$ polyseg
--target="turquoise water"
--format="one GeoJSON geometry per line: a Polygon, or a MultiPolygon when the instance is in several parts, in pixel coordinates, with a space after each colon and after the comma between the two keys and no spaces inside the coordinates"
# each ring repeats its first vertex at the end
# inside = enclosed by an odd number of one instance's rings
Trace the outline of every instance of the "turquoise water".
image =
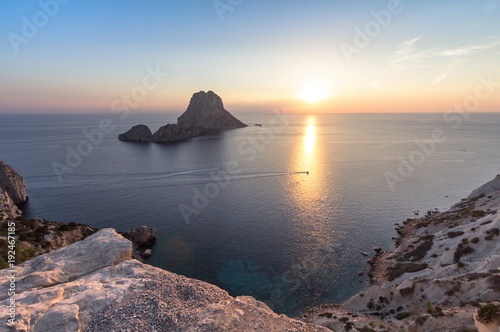
{"type": "Polygon", "coordinates": [[[300,313],[308,306],[342,301],[366,287],[366,276],[358,277],[358,271],[367,271],[366,258],[358,254],[375,246],[392,249],[395,224],[413,216],[415,210],[445,209],[499,173],[500,149],[500,114],[473,114],[456,129],[439,114],[366,114],[286,115],[243,113],[234,115],[251,125],[247,128],[214,133],[176,144],[140,144],[119,142],[116,136],[139,122],[148,125],[153,131],[168,122],[175,122],[177,115],[131,115],[124,121],[114,114],[102,115],[0,115],[0,159],[16,168],[25,180],[30,202],[23,208],[27,216],[67,222],[74,221],[101,228],[111,227],[122,230],[144,225],[157,228],[157,238],[150,264],[218,285],[233,295],[250,295],[265,302],[278,312],[293,315],[300,313]],[[431,144],[429,140],[436,129],[442,138],[431,144]],[[99,129],[99,122],[109,117],[108,125],[99,129]]]}

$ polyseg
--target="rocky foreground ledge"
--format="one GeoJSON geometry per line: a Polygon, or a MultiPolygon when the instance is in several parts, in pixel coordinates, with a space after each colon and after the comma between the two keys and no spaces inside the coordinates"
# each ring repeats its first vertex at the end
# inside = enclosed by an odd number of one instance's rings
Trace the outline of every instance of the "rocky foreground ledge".
{"type": "Polygon", "coordinates": [[[407,220],[397,230],[400,236],[396,241],[397,249],[393,252],[380,252],[370,262],[373,266],[371,272],[372,284],[368,289],[346,301],[342,306],[328,306],[316,309],[304,316],[303,320],[326,326],[336,331],[467,331],[496,332],[500,331],[500,213],[500,175],[493,180],[472,192],[468,198],[455,205],[445,212],[429,211],[425,217],[407,220]]]}
{"type": "MultiPolygon", "coordinates": [[[[132,259],[132,243],[111,229],[103,229],[81,241],[47,254],[36,257],[18,266],[16,291],[17,321],[10,328],[16,331],[202,331],[330,331],[323,327],[304,323],[275,313],[263,303],[246,296],[233,298],[225,291],[215,286],[168,272],[132,259]]],[[[8,271],[4,270],[0,272],[0,289],[8,289],[8,271]]],[[[10,303],[3,291],[0,295],[1,305],[4,309],[10,303]]],[[[6,311],[2,310],[0,319],[5,323],[8,319],[6,311]]]]}

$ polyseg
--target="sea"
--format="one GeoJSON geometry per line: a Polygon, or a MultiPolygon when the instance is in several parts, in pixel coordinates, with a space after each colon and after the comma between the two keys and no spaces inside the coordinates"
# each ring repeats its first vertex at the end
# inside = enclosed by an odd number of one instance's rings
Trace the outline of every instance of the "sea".
{"type": "Polygon", "coordinates": [[[167,144],[121,142],[116,137],[138,123],[148,125],[153,132],[166,123],[175,123],[178,114],[107,114],[0,114],[0,160],[14,167],[24,178],[30,201],[22,207],[26,217],[41,217],[50,221],[74,222],[124,231],[144,225],[157,229],[153,255],[146,263],[219,286],[234,296],[249,295],[264,302],[276,312],[296,316],[315,306],[330,303],[340,303],[367,287],[369,266],[363,252],[374,254],[373,247],[389,250],[394,249],[395,224],[434,209],[445,210],[500,173],[500,113],[442,114],[288,114],[282,109],[267,113],[243,112],[234,115],[250,126],[240,129],[218,131],[182,142],[167,144]]]}

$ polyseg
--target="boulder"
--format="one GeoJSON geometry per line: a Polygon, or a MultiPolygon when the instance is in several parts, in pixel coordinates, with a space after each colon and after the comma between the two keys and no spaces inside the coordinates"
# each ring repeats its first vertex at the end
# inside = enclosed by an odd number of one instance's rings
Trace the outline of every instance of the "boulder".
{"type": "Polygon", "coordinates": [[[135,243],[140,247],[142,247],[150,245],[155,242],[155,237],[156,229],[145,226],[142,226],[134,230],[132,230],[126,233],[126,235],[131,241],[135,243]]]}
{"type": "Polygon", "coordinates": [[[177,124],[182,127],[203,127],[206,129],[223,129],[242,128],[248,126],[232,116],[226,109],[225,111],[222,100],[219,96],[212,91],[205,92],[201,91],[193,95],[187,109],[178,119],[177,124]]]}
{"type": "Polygon", "coordinates": [[[13,203],[18,204],[23,203],[27,201],[28,197],[25,190],[25,186],[23,178],[10,166],[0,161],[0,188],[4,190],[10,197],[13,203]]]}
{"type": "Polygon", "coordinates": [[[206,131],[204,127],[198,126],[181,126],[174,124],[167,124],[159,129],[152,137],[152,141],[156,143],[164,143],[184,140],[195,137],[205,135],[206,131]]]}
{"type": "Polygon", "coordinates": [[[152,250],[150,249],[146,249],[142,254],[141,256],[144,258],[148,258],[152,256],[152,250]]]}
{"type": "MultiPolygon", "coordinates": [[[[83,241],[76,242],[69,246],[61,248],[47,254],[36,257],[16,267],[17,275],[16,293],[20,293],[30,289],[47,287],[77,279],[79,276],[91,273],[104,267],[117,264],[123,261],[130,260],[132,252],[132,244],[112,229],[103,229],[83,241]]],[[[5,269],[0,272],[0,288],[8,287],[9,280],[5,277],[8,273],[5,269]]],[[[0,295],[0,301],[7,297],[7,292],[0,295]]]]}
{"type": "MultiPolygon", "coordinates": [[[[233,298],[224,290],[204,282],[188,278],[130,259],[133,244],[111,229],[103,229],[82,241],[30,260],[16,267],[18,281],[16,289],[16,321],[5,325],[16,331],[164,331],[330,331],[325,328],[312,324],[308,324],[275,313],[263,303],[246,296],[233,298]]],[[[1,270],[0,277],[2,289],[8,289],[9,270],[1,270]]],[[[6,292],[2,292],[0,306],[6,308],[11,301],[6,292]]],[[[8,322],[8,310],[1,310],[0,319],[4,322],[8,322]]]]}
{"type": "Polygon", "coordinates": [[[152,135],[152,133],[150,129],[145,125],[140,124],[142,125],[137,125],[131,128],[130,130],[123,134],[119,135],[119,140],[124,141],[146,142],[147,142],[151,141],[152,135]]]}

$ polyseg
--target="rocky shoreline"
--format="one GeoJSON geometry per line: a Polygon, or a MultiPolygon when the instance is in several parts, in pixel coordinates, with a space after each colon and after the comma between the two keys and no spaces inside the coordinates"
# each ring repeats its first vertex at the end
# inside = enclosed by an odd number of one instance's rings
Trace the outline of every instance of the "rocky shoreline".
{"type": "Polygon", "coordinates": [[[480,331],[498,331],[500,323],[500,313],[492,319],[481,319],[481,308],[492,306],[500,311],[500,276],[500,175],[493,180],[472,192],[470,196],[452,207],[447,212],[429,211],[425,217],[406,220],[403,225],[397,228],[396,250],[392,252],[377,252],[369,262],[372,266],[370,271],[371,285],[368,289],[346,301],[341,307],[317,308],[300,318],[305,321],[329,327],[337,331],[386,331],[390,329],[400,331],[476,331],[480,327],[480,331]]]}

